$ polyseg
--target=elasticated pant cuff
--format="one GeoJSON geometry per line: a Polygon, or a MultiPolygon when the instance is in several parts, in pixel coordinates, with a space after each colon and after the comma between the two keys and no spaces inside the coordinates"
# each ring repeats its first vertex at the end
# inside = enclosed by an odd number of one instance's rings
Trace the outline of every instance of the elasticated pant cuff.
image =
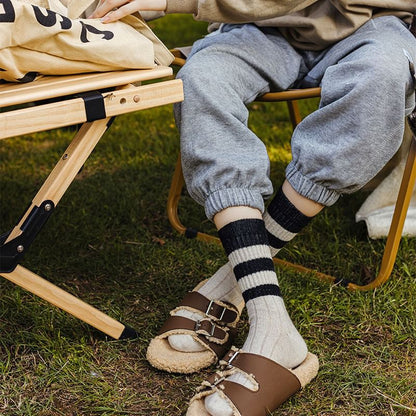
{"type": "Polygon", "coordinates": [[[246,206],[258,209],[262,214],[264,211],[264,201],[260,192],[255,190],[236,188],[228,188],[224,189],[218,190],[210,194],[205,202],[205,212],[208,219],[212,220],[217,213],[227,208],[237,206],[246,206]]]}
{"type": "Polygon", "coordinates": [[[341,194],[336,191],[329,189],[321,185],[315,183],[303,175],[300,171],[296,169],[293,162],[290,162],[286,169],[286,178],[293,188],[301,195],[316,202],[325,206],[330,206],[334,204],[339,198],[341,194]]]}

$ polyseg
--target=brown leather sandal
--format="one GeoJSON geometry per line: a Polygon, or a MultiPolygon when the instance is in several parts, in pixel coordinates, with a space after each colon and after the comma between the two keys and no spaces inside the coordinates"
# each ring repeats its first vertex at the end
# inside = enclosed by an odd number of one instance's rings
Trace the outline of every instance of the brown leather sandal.
{"type": "Polygon", "coordinates": [[[205,409],[204,402],[205,397],[215,392],[219,393],[229,404],[233,411],[233,416],[265,416],[269,414],[312,380],[317,374],[319,366],[318,358],[313,354],[309,353],[304,361],[296,369],[289,370],[269,359],[256,354],[246,353],[233,347],[220,364],[221,369],[212,375],[208,380],[203,382],[198,392],[191,400],[186,416],[210,416],[205,409]],[[255,388],[251,389],[234,382],[225,379],[236,372],[243,372],[252,381],[255,388]]]}
{"type": "Polygon", "coordinates": [[[147,350],[147,359],[152,366],[165,371],[185,374],[195,372],[214,364],[230,349],[235,335],[235,328],[239,320],[244,304],[237,306],[217,300],[210,300],[194,290],[186,295],[179,306],[170,312],[171,316],[167,320],[156,337],[151,341],[147,350]],[[168,337],[176,334],[186,334],[191,336],[205,348],[202,352],[184,352],[173,349],[169,344],[168,337]],[[180,309],[186,309],[190,311],[204,312],[204,319],[196,322],[188,318],[172,315],[180,309]]]}

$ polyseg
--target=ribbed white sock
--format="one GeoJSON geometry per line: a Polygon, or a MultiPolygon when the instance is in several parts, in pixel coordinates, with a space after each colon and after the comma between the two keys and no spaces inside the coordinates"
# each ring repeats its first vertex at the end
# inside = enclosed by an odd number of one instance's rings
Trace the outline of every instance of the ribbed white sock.
{"type": "MultiPolygon", "coordinates": [[[[233,222],[228,224],[219,230],[219,235],[232,267],[245,301],[250,322],[250,330],[242,349],[244,351],[264,356],[288,368],[296,367],[306,358],[307,348],[303,339],[293,324],[286,310],[279,288],[270,251],[266,229],[263,220],[247,219],[233,222]]],[[[233,411],[226,401],[217,393],[213,393],[205,398],[205,407],[212,416],[232,416],[233,411]]],[[[250,381],[242,374],[234,374],[228,379],[250,387],[250,381]]]]}

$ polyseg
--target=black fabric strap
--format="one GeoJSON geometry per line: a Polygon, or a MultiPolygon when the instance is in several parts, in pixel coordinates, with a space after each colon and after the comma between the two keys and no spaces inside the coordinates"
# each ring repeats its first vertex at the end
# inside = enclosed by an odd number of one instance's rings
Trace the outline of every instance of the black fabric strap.
{"type": "Polygon", "coordinates": [[[87,121],[90,122],[97,120],[106,118],[106,113],[105,109],[104,98],[102,94],[96,91],[84,93],[81,97],[83,98],[84,102],[87,121]]]}

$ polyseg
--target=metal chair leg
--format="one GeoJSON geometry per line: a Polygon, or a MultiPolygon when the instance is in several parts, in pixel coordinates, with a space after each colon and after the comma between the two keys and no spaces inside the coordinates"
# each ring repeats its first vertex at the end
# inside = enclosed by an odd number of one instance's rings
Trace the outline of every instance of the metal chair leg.
{"type": "Polygon", "coordinates": [[[394,212],[384,251],[380,269],[376,278],[368,284],[362,286],[351,283],[347,284],[349,289],[358,290],[369,290],[379,286],[389,278],[393,269],[397,254],[408,209],[412,195],[416,180],[416,137],[413,135],[408,155],[394,212]]]}
{"type": "MultiPolygon", "coordinates": [[[[351,290],[359,290],[363,291],[373,289],[379,286],[389,279],[393,269],[397,254],[407,212],[410,202],[416,179],[416,139],[413,135],[401,184],[389,233],[387,239],[383,255],[379,272],[373,281],[365,285],[358,285],[344,279],[338,279],[333,276],[318,272],[309,268],[280,259],[276,258],[273,259],[276,265],[298,271],[302,273],[313,274],[321,280],[344,286],[351,290]]],[[[185,227],[179,219],[178,211],[178,207],[184,183],[180,154],[179,155],[176,164],[175,171],[172,180],[168,201],[168,218],[174,229],[183,234],[189,238],[196,238],[203,241],[220,243],[218,238],[209,234],[200,232],[194,229],[185,227]]],[[[291,117],[292,125],[296,126],[300,120],[300,116],[295,101],[288,101],[291,117]]]]}

